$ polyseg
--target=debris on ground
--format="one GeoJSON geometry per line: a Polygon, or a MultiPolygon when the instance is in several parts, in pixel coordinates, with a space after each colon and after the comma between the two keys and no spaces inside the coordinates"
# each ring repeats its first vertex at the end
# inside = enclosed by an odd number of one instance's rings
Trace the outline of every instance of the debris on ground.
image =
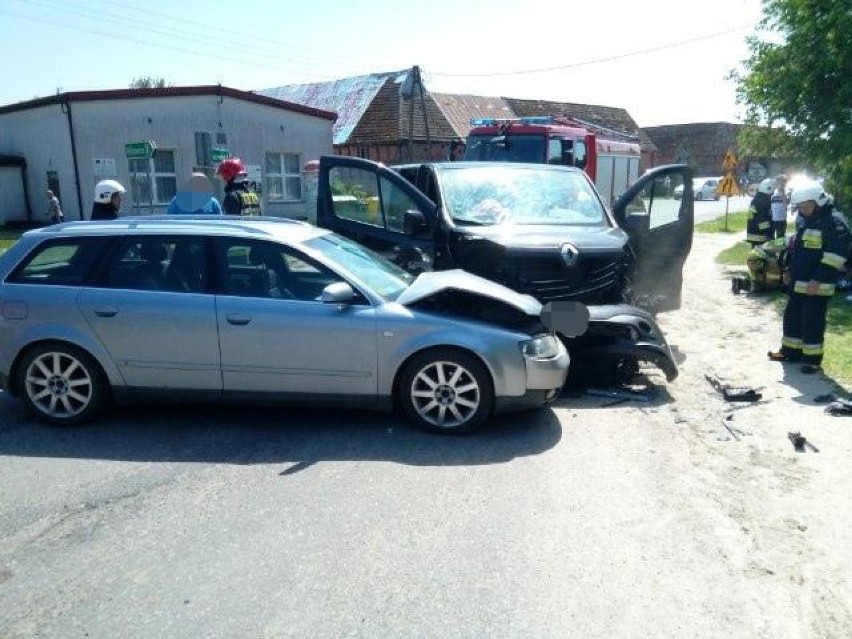
{"type": "Polygon", "coordinates": [[[806,446],[815,452],[820,452],[818,448],[808,441],[806,437],[801,434],[801,432],[788,432],[788,437],[793,444],[796,451],[799,452],[805,452],[806,446]]]}
{"type": "Polygon", "coordinates": [[[648,391],[637,391],[625,389],[586,388],[585,393],[589,395],[610,398],[617,400],[603,406],[611,406],[633,400],[647,403],[651,401],[651,393],[648,391]]]}
{"type": "Polygon", "coordinates": [[[837,398],[834,394],[830,393],[819,395],[814,397],[814,403],[828,403],[833,402],[837,400],[837,398]]]}
{"type": "Polygon", "coordinates": [[[730,416],[726,419],[722,420],[722,424],[735,440],[739,441],[741,438],[741,436],[747,436],[752,434],[733,426],[728,423],[731,418],[730,416]]]}
{"type": "Polygon", "coordinates": [[[852,415],[852,399],[839,399],[834,401],[826,407],[825,412],[834,415],[852,415]]]}
{"type": "Polygon", "coordinates": [[[738,387],[722,384],[719,379],[709,374],[705,374],[705,378],[716,390],[720,392],[726,401],[733,402],[759,402],[762,398],[762,394],[758,391],[762,388],[738,387]]]}

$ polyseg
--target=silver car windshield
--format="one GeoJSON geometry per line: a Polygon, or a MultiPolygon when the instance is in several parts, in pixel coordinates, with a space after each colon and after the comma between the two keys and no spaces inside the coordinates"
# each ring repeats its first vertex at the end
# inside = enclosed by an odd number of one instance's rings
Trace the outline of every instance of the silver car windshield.
{"type": "Polygon", "coordinates": [[[329,263],[338,265],[374,292],[389,300],[394,300],[415,280],[414,276],[367,248],[346,238],[333,234],[328,234],[305,242],[305,246],[319,253],[328,259],[329,263]]]}
{"type": "Polygon", "coordinates": [[[464,224],[490,225],[513,224],[568,225],[604,225],[607,220],[603,205],[587,178],[581,172],[555,171],[546,167],[490,166],[451,168],[441,172],[442,198],[445,208],[454,221],[464,224]]]}

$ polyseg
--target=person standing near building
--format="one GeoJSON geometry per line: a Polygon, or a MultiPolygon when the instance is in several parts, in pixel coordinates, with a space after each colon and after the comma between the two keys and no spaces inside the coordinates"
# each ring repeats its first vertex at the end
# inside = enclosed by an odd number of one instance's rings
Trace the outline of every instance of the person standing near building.
{"type": "Polygon", "coordinates": [[[48,201],[48,214],[51,224],[58,224],[64,222],[64,215],[59,200],[51,190],[47,190],[46,194],[48,201]]]}
{"type": "Polygon", "coordinates": [[[126,190],[117,180],[103,180],[97,183],[94,193],[94,202],[90,218],[92,221],[103,220],[112,220],[117,218],[120,210],[122,197],[126,190]]]}
{"type": "Polygon", "coordinates": [[[798,229],[789,260],[789,275],[784,279],[791,289],[784,315],[782,345],[780,350],[768,353],[769,360],[802,362],[802,373],[811,374],[820,370],[824,352],[823,346],[828,302],[835,293],[836,284],[842,272],[850,246],[850,232],[843,217],[834,210],[831,199],[819,183],[813,182],[796,188],[791,195],[791,204],[801,213],[803,222],[798,229]]]}
{"type": "Polygon", "coordinates": [[[262,215],[259,197],[247,187],[247,171],[241,159],[237,157],[229,157],[220,162],[217,173],[225,183],[225,194],[221,205],[226,215],[257,216],[262,215]]]}
{"type": "Polygon", "coordinates": [[[775,187],[773,180],[767,178],[760,182],[755,195],[750,204],[746,230],[746,240],[755,248],[772,239],[773,235],[770,197],[775,187]]]}
{"type": "Polygon", "coordinates": [[[781,175],[776,182],[776,187],[773,192],[770,199],[771,214],[773,230],[775,239],[786,236],[788,202],[786,194],[786,179],[781,175]]]}
{"type": "Polygon", "coordinates": [[[193,173],[191,178],[186,182],[172,199],[166,213],[173,214],[218,215],[222,215],[222,209],[214,194],[214,188],[209,178],[203,173],[193,173]]]}

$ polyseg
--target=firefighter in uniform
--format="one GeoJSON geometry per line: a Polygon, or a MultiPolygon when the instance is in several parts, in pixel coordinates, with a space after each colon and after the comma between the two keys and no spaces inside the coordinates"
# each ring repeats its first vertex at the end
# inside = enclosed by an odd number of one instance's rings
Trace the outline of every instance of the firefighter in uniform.
{"type": "Polygon", "coordinates": [[[825,194],[821,185],[813,182],[794,189],[790,203],[800,211],[803,221],[797,232],[789,260],[789,279],[790,293],[784,314],[782,346],[780,350],[767,354],[772,361],[802,361],[802,372],[809,374],[819,371],[823,357],[823,342],[826,323],[827,306],[835,291],[836,283],[843,269],[849,248],[850,233],[844,217],[834,210],[831,198],[825,194]]]}
{"type": "Polygon", "coordinates": [[[256,216],[262,215],[259,197],[247,187],[247,171],[241,159],[236,157],[228,157],[219,164],[217,173],[225,183],[225,193],[222,204],[223,211],[227,215],[256,216]]]}
{"type": "Polygon", "coordinates": [[[760,182],[755,195],[750,204],[746,232],[746,240],[755,248],[772,239],[774,235],[774,230],[772,225],[771,204],[771,195],[775,189],[775,185],[772,179],[768,178],[760,182]]]}
{"type": "Polygon", "coordinates": [[[791,244],[795,237],[791,235],[790,238],[780,237],[750,250],[746,257],[746,264],[748,271],[748,277],[736,276],[732,278],[732,291],[737,294],[743,291],[759,293],[781,289],[783,273],[786,267],[787,256],[791,244]]]}

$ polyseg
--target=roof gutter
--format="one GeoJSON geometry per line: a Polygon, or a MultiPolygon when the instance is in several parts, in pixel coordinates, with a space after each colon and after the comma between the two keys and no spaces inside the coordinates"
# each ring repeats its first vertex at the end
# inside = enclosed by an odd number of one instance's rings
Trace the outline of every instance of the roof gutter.
{"type": "Polygon", "coordinates": [[[71,148],[78,207],[80,220],[85,220],[82,201],[81,188],[78,161],[71,108],[71,103],[68,99],[67,95],[63,95],[61,105],[62,111],[66,114],[67,118],[71,148]]]}

